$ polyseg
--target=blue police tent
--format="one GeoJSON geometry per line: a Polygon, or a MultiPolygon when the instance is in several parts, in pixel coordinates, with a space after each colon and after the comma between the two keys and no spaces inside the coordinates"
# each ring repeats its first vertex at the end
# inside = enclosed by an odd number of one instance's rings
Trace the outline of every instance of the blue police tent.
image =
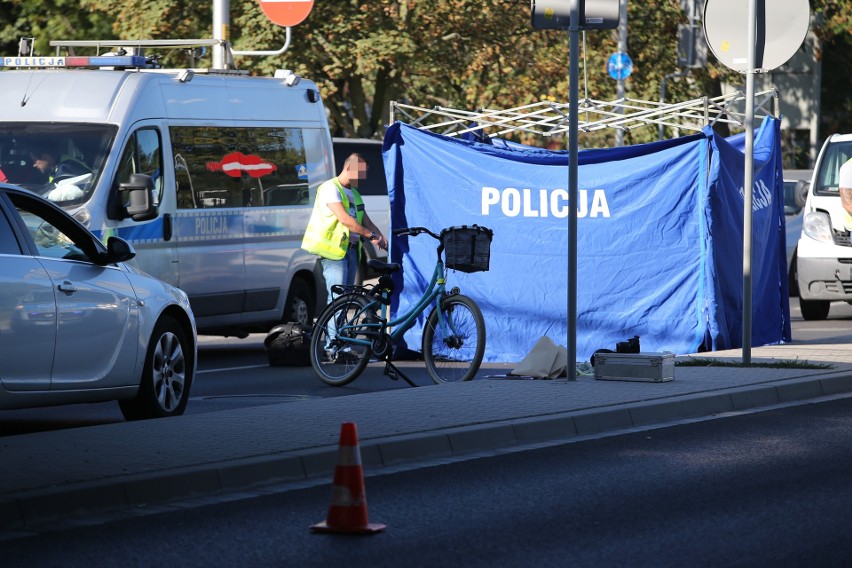
{"type": "MultiPolygon", "coordinates": [[[[638,334],[643,352],[669,351],[678,354],[735,348],[742,346],[744,135],[722,138],[708,127],[698,134],[644,145],[580,151],[578,160],[577,357],[585,361],[599,348],[615,349],[615,344],[638,334]]],[[[436,232],[446,227],[476,224],[494,229],[490,271],[469,274],[452,271],[447,281],[478,302],[484,314],[487,331],[486,362],[520,361],[543,335],[564,346],[567,340],[568,190],[568,154],[497,140],[486,142],[447,137],[396,122],[387,130],[383,150],[391,207],[391,228],[422,225],[436,232]]],[[[779,120],[768,116],[755,130],[752,277],[753,299],[752,346],[790,341],[779,120]]],[[[402,263],[392,314],[405,312],[421,295],[434,267],[436,242],[427,236],[392,238],[391,261],[402,263]]],[[[397,348],[420,351],[422,320],[397,348]]]]}

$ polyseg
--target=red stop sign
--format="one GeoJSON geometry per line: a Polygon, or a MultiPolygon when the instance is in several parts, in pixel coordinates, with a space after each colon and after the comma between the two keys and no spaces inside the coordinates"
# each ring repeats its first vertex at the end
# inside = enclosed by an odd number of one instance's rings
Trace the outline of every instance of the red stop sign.
{"type": "Polygon", "coordinates": [[[313,6],[314,0],[259,0],[260,5],[264,13],[272,22],[282,26],[289,27],[294,26],[302,22],[309,14],[313,6]]]}

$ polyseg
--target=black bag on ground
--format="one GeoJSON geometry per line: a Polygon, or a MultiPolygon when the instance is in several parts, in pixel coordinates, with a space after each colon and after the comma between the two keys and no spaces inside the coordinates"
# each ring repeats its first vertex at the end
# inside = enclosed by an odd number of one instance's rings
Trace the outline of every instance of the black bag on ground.
{"type": "Polygon", "coordinates": [[[293,322],[279,325],[271,329],[264,341],[270,366],[310,366],[309,350],[310,352],[311,326],[293,322]]]}

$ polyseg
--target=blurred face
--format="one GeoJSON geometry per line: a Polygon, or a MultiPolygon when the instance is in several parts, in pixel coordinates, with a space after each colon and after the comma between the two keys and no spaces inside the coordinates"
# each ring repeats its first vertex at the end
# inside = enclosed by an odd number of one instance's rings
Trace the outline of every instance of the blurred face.
{"type": "Polygon", "coordinates": [[[39,155],[31,154],[31,158],[33,162],[33,167],[34,167],[44,174],[47,174],[53,165],[53,160],[49,155],[45,154],[39,155]]]}
{"type": "Polygon", "coordinates": [[[367,164],[365,161],[358,159],[353,159],[350,165],[350,175],[351,179],[364,180],[367,176],[367,164]]]}

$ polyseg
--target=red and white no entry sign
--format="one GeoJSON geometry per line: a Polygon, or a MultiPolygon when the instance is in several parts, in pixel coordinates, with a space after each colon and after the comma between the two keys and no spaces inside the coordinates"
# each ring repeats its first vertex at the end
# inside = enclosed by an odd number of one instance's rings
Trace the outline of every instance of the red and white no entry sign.
{"type": "Polygon", "coordinates": [[[220,162],[207,162],[206,167],[208,171],[215,172],[221,171],[229,176],[237,178],[241,177],[243,173],[247,173],[251,178],[259,178],[270,174],[278,170],[275,164],[266,161],[254,154],[246,155],[240,152],[235,152],[224,156],[220,162]]]}
{"type": "Polygon", "coordinates": [[[259,0],[260,5],[264,13],[272,22],[282,26],[289,27],[294,26],[302,22],[309,14],[313,6],[314,0],[259,0]]]}

